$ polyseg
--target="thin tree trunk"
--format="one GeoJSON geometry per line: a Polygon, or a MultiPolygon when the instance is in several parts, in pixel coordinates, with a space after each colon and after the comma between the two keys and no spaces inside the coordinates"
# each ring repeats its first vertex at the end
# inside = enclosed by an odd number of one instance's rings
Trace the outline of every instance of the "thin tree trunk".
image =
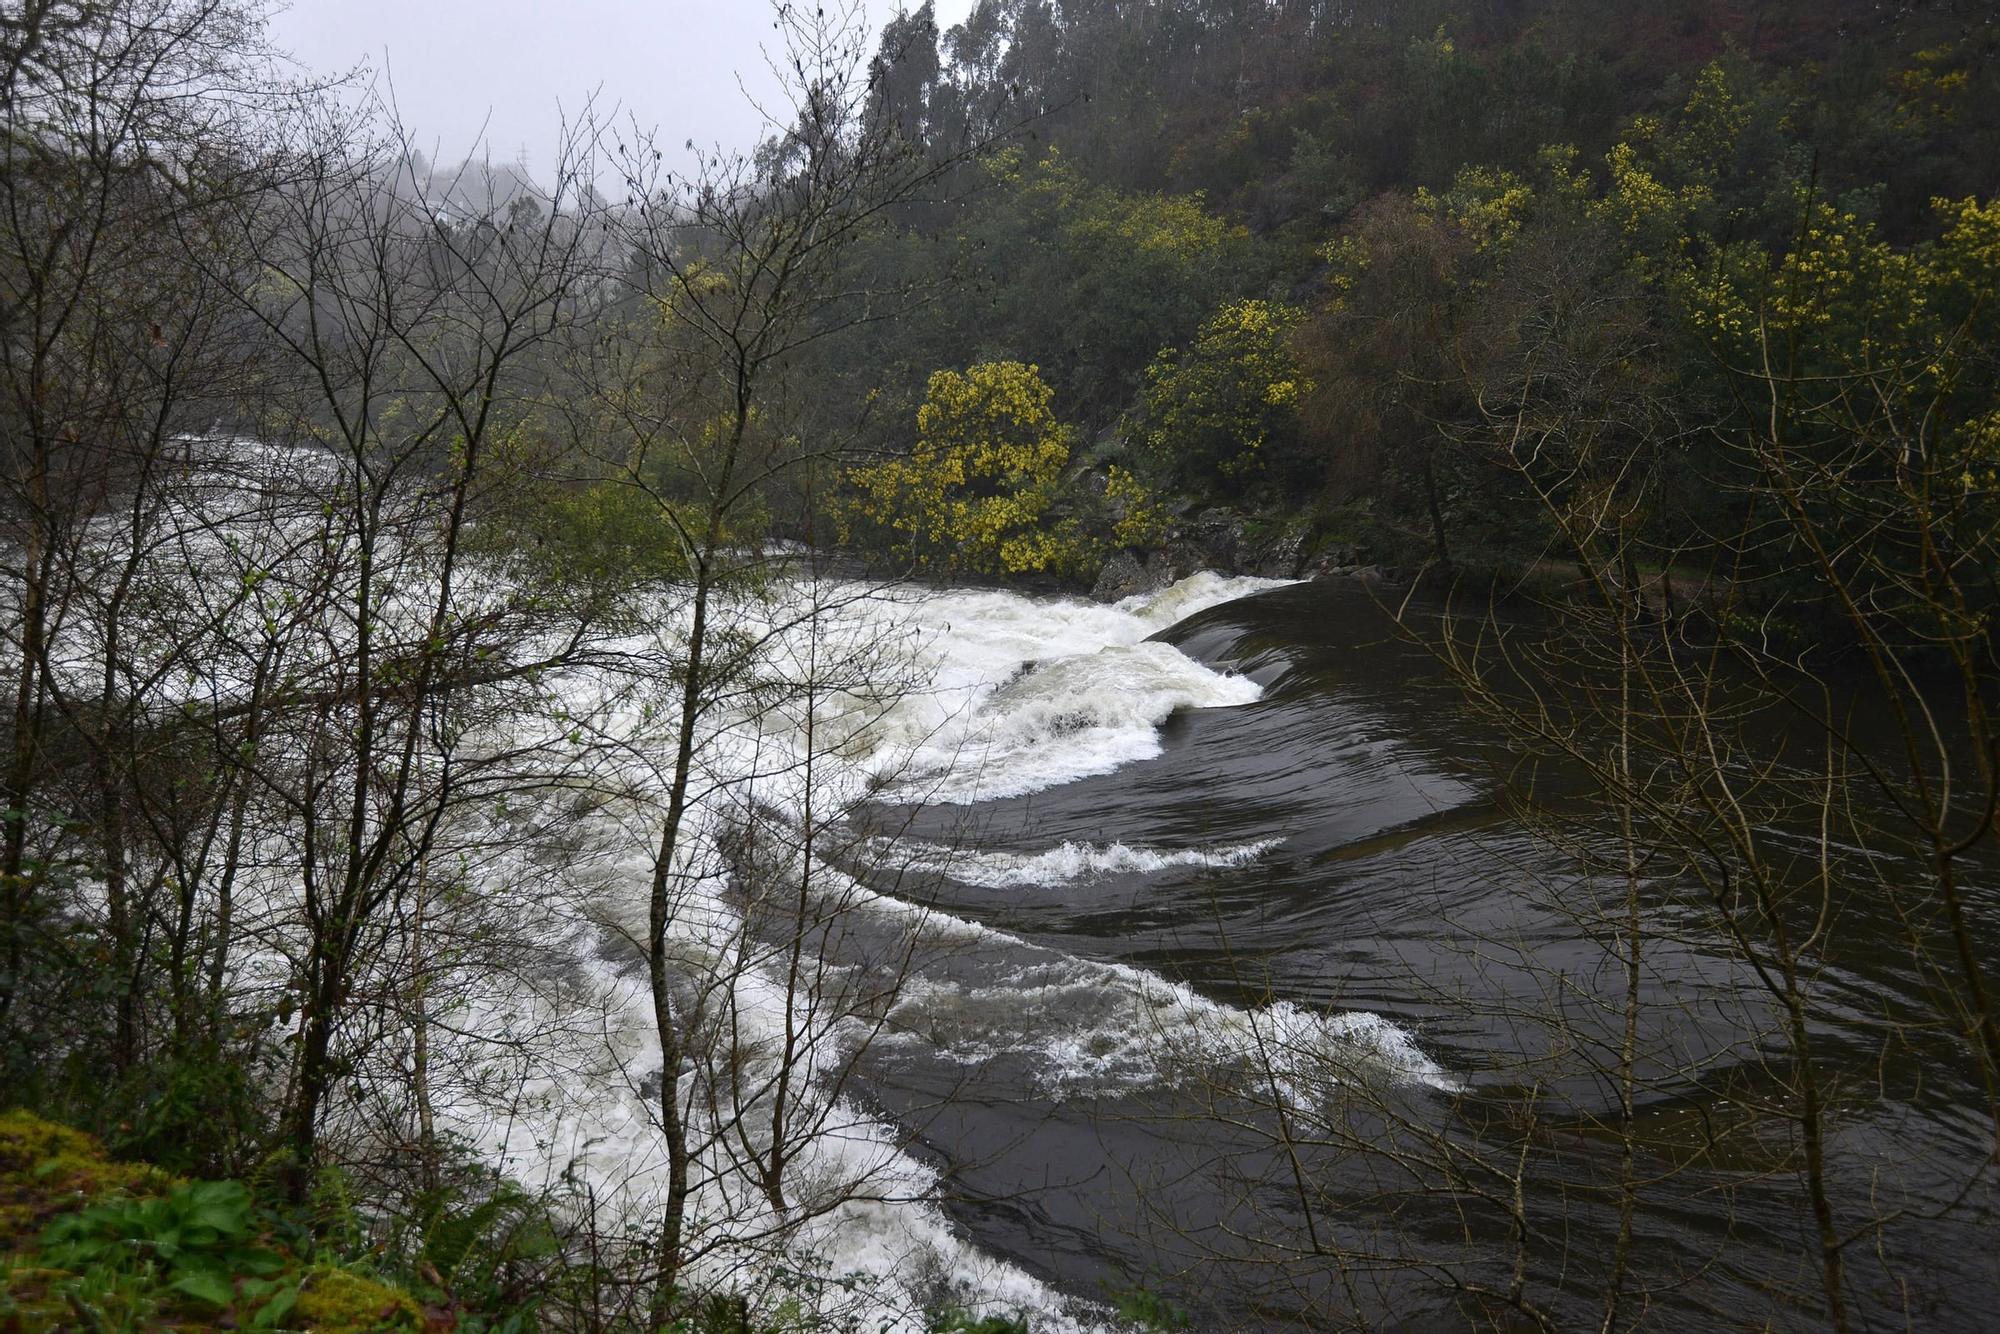
{"type": "Polygon", "coordinates": [[[429,1078],[428,993],[429,964],[426,955],[425,919],[429,888],[425,866],[420,866],[417,876],[411,934],[411,951],[415,961],[410,999],[413,1029],[412,1060],[412,1087],[418,1120],[418,1145],[420,1180],[422,1188],[427,1195],[435,1196],[440,1187],[441,1175],[429,1078]]]}
{"type": "Polygon", "coordinates": [[[26,848],[39,754],[43,707],[42,672],[47,610],[46,587],[50,576],[51,546],[39,516],[46,489],[37,483],[31,487],[31,518],[23,565],[25,584],[22,590],[21,657],[16,673],[12,745],[5,780],[5,810],[0,812],[0,880],[6,895],[4,963],[0,963],[0,1031],[8,1024],[26,961],[27,920],[34,892],[34,880],[28,873],[26,848]]]}

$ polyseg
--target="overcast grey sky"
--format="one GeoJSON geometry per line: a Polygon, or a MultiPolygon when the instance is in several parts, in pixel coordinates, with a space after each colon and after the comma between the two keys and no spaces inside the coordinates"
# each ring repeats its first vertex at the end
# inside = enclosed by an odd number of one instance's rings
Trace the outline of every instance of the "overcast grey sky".
{"type": "MultiPolygon", "coordinates": [[[[525,146],[531,172],[545,174],[555,151],[559,107],[576,109],[592,91],[661,129],[663,146],[691,139],[701,145],[747,150],[762,136],[762,124],[744,94],[767,95],[775,85],[759,48],[776,39],[767,0],[293,0],[271,23],[272,42],[315,73],[338,73],[366,59],[378,81],[387,73],[402,114],[428,152],[433,140],[446,161],[472,152],[483,132],[494,160],[511,160],[525,146]]],[[[969,12],[973,0],[937,0],[939,27],[948,28],[969,12]]],[[[902,7],[895,0],[865,0],[875,26],[902,7]]]]}

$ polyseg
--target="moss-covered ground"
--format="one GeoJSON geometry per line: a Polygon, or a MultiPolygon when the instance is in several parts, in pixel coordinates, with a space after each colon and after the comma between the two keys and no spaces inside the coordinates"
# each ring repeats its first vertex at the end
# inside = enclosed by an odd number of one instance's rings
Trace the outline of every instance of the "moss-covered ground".
{"type": "Polygon", "coordinates": [[[242,1183],[185,1181],[148,1165],[115,1161],[89,1136],[21,1111],[0,1112],[0,1334],[58,1330],[117,1331],[304,1330],[324,1334],[360,1334],[364,1331],[448,1331],[459,1323],[451,1309],[427,1307],[402,1290],[355,1268],[315,1261],[285,1245],[276,1219],[242,1183]]]}

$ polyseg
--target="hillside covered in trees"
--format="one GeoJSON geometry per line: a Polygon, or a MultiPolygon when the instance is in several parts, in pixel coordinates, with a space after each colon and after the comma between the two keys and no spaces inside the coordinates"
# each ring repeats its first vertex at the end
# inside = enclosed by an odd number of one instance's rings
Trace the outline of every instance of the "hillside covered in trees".
{"type": "MultiPolygon", "coordinates": [[[[1547,482],[1588,454],[1644,477],[1652,559],[1668,561],[1680,534],[1739,522],[1740,458],[1730,433],[1762,425],[1761,373],[1774,366],[1800,385],[1829,374],[1901,377],[1918,360],[1944,359],[1948,396],[1877,406],[1899,419],[1864,423],[1886,432],[1923,416],[1977,474],[1988,415],[1993,164],[2000,161],[1991,24],[1977,5],[1671,3],[1616,11],[1592,4],[1274,4],[995,3],[944,33],[921,6],[883,33],[876,114],[939,161],[1034,112],[1003,149],[951,167],[941,202],[906,209],[870,252],[871,272],[891,280],[949,275],[950,288],[920,311],[828,353],[826,382],[843,387],[836,420],[856,420],[879,449],[906,450],[930,373],[993,360],[1033,364],[1081,462],[1128,471],[1179,512],[1211,506],[1305,517],[1311,536],[1398,568],[1522,572],[1548,553],[1552,529],[1517,463],[1532,444],[1547,482]]],[[[1830,425],[1802,403],[1800,429],[1830,425]]]]}
{"type": "Polygon", "coordinates": [[[1973,0],[980,0],[948,28],[924,2],[871,29],[862,2],[772,5],[767,134],[730,152],[582,103],[545,173],[423,146],[383,88],[300,69],[272,47],[259,0],[20,0],[0,6],[0,1328],[966,1333],[1162,1329],[1976,1328],[2000,1300],[2000,668],[2000,27],[1973,0]]]}

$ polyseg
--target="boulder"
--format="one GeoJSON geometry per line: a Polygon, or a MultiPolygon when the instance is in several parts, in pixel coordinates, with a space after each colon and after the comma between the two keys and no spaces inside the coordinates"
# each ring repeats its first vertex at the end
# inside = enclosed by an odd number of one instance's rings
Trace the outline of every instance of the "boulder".
{"type": "Polygon", "coordinates": [[[1171,525],[1157,546],[1143,553],[1121,551],[1104,563],[1091,594],[1105,603],[1157,591],[1201,570],[1284,579],[1346,578],[1366,583],[1394,582],[1394,576],[1379,566],[1363,564],[1363,553],[1352,543],[1321,540],[1312,527],[1302,521],[1260,518],[1213,506],[1194,513],[1186,513],[1171,525]]]}
{"type": "Polygon", "coordinates": [[[1117,602],[1127,597],[1153,590],[1158,586],[1152,583],[1147,569],[1130,552],[1120,551],[1106,561],[1091,591],[1092,598],[1101,602],[1117,602]]]}

